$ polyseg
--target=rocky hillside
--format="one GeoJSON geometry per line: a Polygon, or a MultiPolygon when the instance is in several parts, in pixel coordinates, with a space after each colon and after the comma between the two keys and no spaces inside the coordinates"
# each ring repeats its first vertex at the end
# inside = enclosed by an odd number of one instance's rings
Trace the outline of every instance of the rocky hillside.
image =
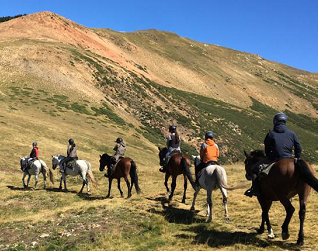
{"type": "MultiPolygon", "coordinates": [[[[0,24],[0,97],[4,106],[12,108],[12,97],[23,94],[28,88],[46,93],[56,107],[51,110],[47,108],[45,112],[51,115],[52,122],[57,115],[62,117],[69,112],[76,112],[92,118],[105,115],[109,121],[129,127],[139,137],[144,137],[154,145],[162,145],[167,126],[172,123],[177,124],[183,138],[183,150],[192,153],[196,152],[206,130],[215,131],[217,141],[222,150],[222,161],[237,161],[243,158],[242,149],[249,150],[262,147],[262,142],[265,134],[272,126],[272,116],[279,111],[285,111],[290,118],[289,126],[296,131],[304,147],[304,156],[311,161],[317,161],[318,117],[318,79],[317,75],[264,59],[257,55],[233,50],[215,45],[199,43],[172,33],[153,30],[148,30],[125,33],[104,29],[90,29],[50,12],[41,12],[16,18],[0,24]],[[71,98],[73,103],[67,103],[71,98]]],[[[43,114],[43,107],[38,106],[39,112],[43,114]]],[[[134,143],[140,146],[143,141],[134,143]]]]}

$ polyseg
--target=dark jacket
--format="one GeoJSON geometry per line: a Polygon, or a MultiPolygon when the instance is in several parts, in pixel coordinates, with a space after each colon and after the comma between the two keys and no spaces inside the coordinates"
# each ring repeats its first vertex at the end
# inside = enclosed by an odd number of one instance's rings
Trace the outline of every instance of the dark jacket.
{"type": "Polygon", "coordinates": [[[264,141],[265,147],[265,152],[267,157],[274,161],[283,158],[292,158],[293,156],[292,151],[294,147],[295,158],[299,158],[302,151],[301,145],[295,133],[287,128],[285,124],[279,124],[274,126],[274,129],[267,134],[264,141]]]}

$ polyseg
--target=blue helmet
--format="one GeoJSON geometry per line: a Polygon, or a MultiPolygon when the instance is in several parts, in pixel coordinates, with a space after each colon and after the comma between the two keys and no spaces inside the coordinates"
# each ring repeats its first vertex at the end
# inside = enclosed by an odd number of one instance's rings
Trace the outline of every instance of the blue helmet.
{"type": "Polygon", "coordinates": [[[205,135],[205,139],[209,139],[207,138],[213,139],[214,137],[214,133],[211,131],[207,131],[205,135]]]}
{"type": "Polygon", "coordinates": [[[280,123],[282,123],[286,124],[286,123],[288,119],[287,115],[286,115],[283,113],[278,113],[274,116],[273,120],[273,124],[276,125],[280,123]]]}

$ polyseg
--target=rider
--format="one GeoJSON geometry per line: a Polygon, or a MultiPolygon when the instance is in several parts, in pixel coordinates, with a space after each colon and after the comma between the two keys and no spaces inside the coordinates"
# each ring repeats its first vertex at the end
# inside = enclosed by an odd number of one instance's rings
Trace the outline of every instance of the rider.
{"type": "Polygon", "coordinates": [[[180,146],[181,144],[181,139],[177,131],[176,126],[170,124],[169,129],[170,134],[167,138],[167,142],[166,142],[168,150],[165,157],[165,162],[164,166],[159,169],[160,172],[166,172],[166,170],[168,163],[169,159],[173,152],[181,152],[180,146]]]}
{"type": "Polygon", "coordinates": [[[293,158],[292,151],[294,147],[295,162],[299,159],[302,151],[301,145],[295,133],[286,127],[286,123],[288,119],[284,113],[278,113],[273,117],[273,122],[274,128],[266,136],[264,140],[266,158],[260,162],[256,163],[252,168],[253,172],[252,183],[252,187],[244,193],[245,195],[250,197],[259,195],[259,189],[257,181],[257,175],[261,164],[269,164],[277,161],[283,158],[293,158]]]}
{"type": "Polygon", "coordinates": [[[37,142],[35,140],[32,144],[32,148],[33,147],[30,153],[30,157],[28,158],[27,165],[24,169],[27,168],[29,168],[34,161],[39,159],[39,150],[37,146],[37,142]]]}
{"type": "Polygon", "coordinates": [[[62,164],[61,172],[65,172],[67,164],[72,160],[78,160],[77,152],[77,148],[75,143],[73,139],[72,138],[68,140],[69,144],[67,150],[67,156],[64,160],[62,164]]]}
{"type": "Polygon", "coordinates": [[[201,161],[199,165],[196,168],[195,174],[196,178],[196,184],[198,184],[198,179],[197,175],[201,170],[209,165],[218,165],[219,150],[218,146],[214,141],[214,133],[211,131],[207,131],[205,135],[205,142],[201,145],[200,152],[200,157],[201,161]]]}
{"type": "Polygon", "coordinates": [[[120,158],[123,158],[126,150],[126,146],[123,141],[123,139],[119,137],[119,138],[116,139],[116,144],[113,150],[115,151],[115,153],[111,158],[111,163],[108,167],[107,172],[107,174],[105,174],[105,177],[110,177],[111,174],[115,171],[116,165],[116,164],[120,158]]]}

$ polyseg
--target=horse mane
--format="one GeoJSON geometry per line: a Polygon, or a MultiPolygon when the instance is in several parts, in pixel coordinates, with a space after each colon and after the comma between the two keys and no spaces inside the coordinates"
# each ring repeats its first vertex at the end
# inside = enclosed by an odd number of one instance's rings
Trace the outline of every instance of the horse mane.
{"type": "Polygon", "coordinates": [[[252,151],[250,155],[253,157],[265,157],[265,154],[263,150],[258,150],[260,149],[252,151]]]}

